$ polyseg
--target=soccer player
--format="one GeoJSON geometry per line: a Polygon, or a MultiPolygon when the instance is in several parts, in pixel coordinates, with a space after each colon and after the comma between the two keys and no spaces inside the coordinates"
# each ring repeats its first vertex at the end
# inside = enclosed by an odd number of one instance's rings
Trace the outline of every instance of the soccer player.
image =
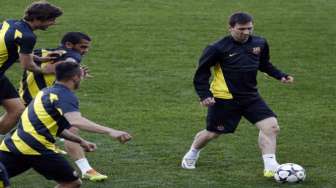
{"type": "MultiPolygon", "coordinates": [[[[72,61],[80,64],[82,58],[89,50],[91,43],[91,38],[87,35],[81,32],[67,32],[61,40],[61,46],[53,49],[39,49],[34,51],[34,54],[42,58],[55,51],[63,52],[63,54],[55,59],[53,65],[57,65],[57,62],[68,61],[72,61]]],[[[44,74],[31,72],[27,70],[24,71],[20,86],[20,92],[19,90],[20,97],[27,106],[31,101],[37,94],[41,90],[46,87],[49,87],[53,85],[55,81],[55,74],[44,74]]],[[[86,158],[85,153],[80,145],[71,141],[65,140],[64,143],[66,151],[72,159],[74,159],[76,164],[80,170],[82,175],[82,179],[87,179],[93,181],[101,181],[107,179],[107,175],[102,174],[93,169],[86,158]]],[[[72,126],[69,130],[74,134],[78,134],[78,129],[72,126]]],[[[37,62],[38,65],[42,67],[52,62],[37,62]]]]}
{"type": "Polygon", "coordinates": [[[34,59],[42,61],[53,59],[53,57],[49,56],[42,58],[34,57],[32,53],[36,41],[36,37],[34,33],[35,30],[45,30],[50,26],[54,25],[56,21],[56,18],[63,14],[62,13],[61,9],[44,1],[42,2],[36,2],[32,4],[25,10],[25,14],[23,20],[5,20],[0,26],[0,104],[4,107],[5,111],[4,115],[0,117],[0,134],[4,134],[14,127],[21,114],[24,109],[24,107],[15,88],[14,87],[5,75],[5,71],[16,61],[19,60],[23,68],[33,72],[46,74],[52,71],[49,65],[41,68],[34,63],[34,59]]]}
{"type": "Polygon", "coordinates": [[[67,61],[56,65],[56,82],[54,86],[46,88],[39,92],[22,114],[16,130],[11,135],[7,134],[0,146],[0,161],[6,167],[9,177],[13,177],[31,168],[42,174],[45,178],[54,180],[59,184],[55,187],[63,188],[61,187],[80,187],[81,181],[74,170],[61,154],[56,153],[55,148],[55,137],[59,136],[77,143],[81,145],[86,151],[92,151],[96,149],[95,144],[91,143],[72,133],[67,129],[72,126],[91,132],[105,134],[120,141],[122,143],[129,141],[132,137],[126,132],[117,130],[103,126],[89,120],[82,116],[79,110],[79,101],[73,92],[79,88],[82,77],[82,72],[78,63],[67,61]]]}
{"type": "Polygon", "coordinates": [[[276,138],[279,131],[279,128],[275,113],[270,109],[261,97],[256,87],[257,83],[256,77],[259,70],[279,80],[283,83],[293,83],[293,77],[280,71],[270,63],[269,47],[267,42],[264,38],[252,35],[253,27],[253,19],[251,15],[241,12],[232,14],[229,20],[229,27],[230,35],[208,46],[204,51],[199,61],[199,65],[194,76],[194,87],[200,99],[201,105],[208,107],[207,122],[206,129],[197,133],[189,151],[185,155],[182,160],[181,167],[187,169],[194,169],[201,149],[205,147],[208,142],[216,138],[220,135],[234,132],[242,116],[257,127],[259,130],[259,137],[258,141],[264,163],[264,177],[272,177],[278,164],[275,154],[276,150],[276,138]],[[211,86],[208,82],[211,75],[211,67],[215,68],[211,86]]]}

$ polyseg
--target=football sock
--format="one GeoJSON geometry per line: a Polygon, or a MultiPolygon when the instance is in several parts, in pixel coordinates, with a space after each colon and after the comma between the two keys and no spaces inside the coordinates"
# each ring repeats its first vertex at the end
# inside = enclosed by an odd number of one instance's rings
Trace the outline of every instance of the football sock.
{"type": "Polygon", "coordinates": [[[92,169],[92,168],[89,163],[87,159],[85,158],[81,158],[83,159],[80,159],[76,161],[75,162],[78,167],[81,171],[81,174],[85,174],[88,170],[92,169]]]}
{"type": "Polygon", "coordinates": [[[197,158],[198,155],[200,151],[199,149],[191,148],[190,149],[187,153],[186,156],[186,158],[189,158],[193,159],[197,158]]]}
{"type": "Polygon", "coordinates": [[[275,170],[279,165],[277,161],[276,162],[276,158],[275,154],[265,154],[262,156],[264,163],[264,169],[269,170],[275,170]]]}

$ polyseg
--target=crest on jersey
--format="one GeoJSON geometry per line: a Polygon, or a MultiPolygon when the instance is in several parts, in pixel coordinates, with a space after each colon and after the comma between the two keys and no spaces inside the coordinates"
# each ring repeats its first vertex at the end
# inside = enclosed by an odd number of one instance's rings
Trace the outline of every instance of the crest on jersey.
{"type": "Polygon", "coordinates": [[[252,53],[256,55],[260,55],[261,49],[260,47],[255,47],[253,48],[252,49],[252,53]]]}

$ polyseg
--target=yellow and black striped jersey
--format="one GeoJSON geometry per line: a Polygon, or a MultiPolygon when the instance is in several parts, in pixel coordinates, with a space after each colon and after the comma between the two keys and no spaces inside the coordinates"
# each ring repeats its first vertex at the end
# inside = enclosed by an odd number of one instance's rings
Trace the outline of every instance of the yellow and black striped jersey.
{"type": "Polygon", "coordinates": [[[64,85],[56,83],[53,87],[46,88],[39,92],[33,101],[26,108],[21,116],[17,129],[10,135],[6,136],[0,146],[0,150],[18,154],[31,155],[38,155],[56,153],[55,148],[55,137],[59,135],[63,130],[69,128],[70,126],[69,122],[65,119],[64,114],[70,112],[79,111],[79,107],[78,100],[74,93],[64,85]]]}
{"type": "MultiPolygon", "coordinates": [[[[53,74],[48,74],[34,73],[27,70],[23,71],[23,75],[20,83],[19,92],[20,97],[27,106],[31,101],[37,94],[38,92],[44,88],[52,86],[55,81],[55,75],[53,74]]],[[[40,57],[44,57],[48,55],[48,53],[49,53],[56,50],[63,50],[67,53],[65,53],[60,57],[53,61],[61,61],[70,58],[74,61],[80,63],[81,61],[81,57],[80,53],[71,49],[69,49],[62,47],[58,47],[60,48],[50,49],[38,49],[34,50],[34,55],[36,55],[40,57]]],[[[35,61],[36,64],[41,67],[45,66],[46,64],[51,62],[43,62],[35,61]]]]}
{"type": "Polygon", "coordinates": [[[32,53],[34,46],[36,42],[36,37],[28,23],[22,20],[5,20],[0,26],[0,76],[4,74],[7,69],[18,59],[19,53],[28,54],[32,53]]]}

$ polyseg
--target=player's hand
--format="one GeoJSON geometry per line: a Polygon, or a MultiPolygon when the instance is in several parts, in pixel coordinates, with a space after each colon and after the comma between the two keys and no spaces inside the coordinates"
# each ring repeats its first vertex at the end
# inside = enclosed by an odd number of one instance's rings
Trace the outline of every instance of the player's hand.
{"type": "Polygon", "coordinates": [[[109,133],[110,136],[116,139],[121,143],[123,144],[127,142],[132,139],[132,137],[129,133],[122,131],[115,130],[111,130],[109,133]]]}
{"type": "Polygon", "coordinates": [[[80,144],[80,145],[84,150],[84,151],[88,152],[92,152],[96,150],[97,146],[96,148],[96,144],[85,140],[83,140],[80,144]]]}
{"type": "Polygon", "coordinates": [[[89,68],[86,66],[83,65],[80,67],[81,71],[81,79],[92,78],[94,77],[91,75],[90,74],[89,68]]]}
{"type": "Polygon", "coordinates": [[[289,76],[282,77],[281,80],[282,83],[287,83],[285,84],[289,83],[293,83],[294,82],[294,78],[293,77],[288,75],[289,76]]]}
{"type": "Polygon", "coordinates": [[[200,104],[205,107],[207,107],[211,106],[215,104],[215,99],[212,97],[207,97],[207,98],[201,101],[200,104]]]}
{"type": "Polygon", "coordinates": [[[42,74],[54,74],[55,72],[55,65],[50,63],[47,63],[43,65],[41,69],[42,70],[42,74]]]}
{"type": "Polygon", "coordinates": [[[54,50],[56,51],[52,51],[47,54],[47,56],[43,57],[39,57],[39,60],[42,62],[51,61],[56,59],[60,57],[67,52],[64,50],[54,50]]]}

